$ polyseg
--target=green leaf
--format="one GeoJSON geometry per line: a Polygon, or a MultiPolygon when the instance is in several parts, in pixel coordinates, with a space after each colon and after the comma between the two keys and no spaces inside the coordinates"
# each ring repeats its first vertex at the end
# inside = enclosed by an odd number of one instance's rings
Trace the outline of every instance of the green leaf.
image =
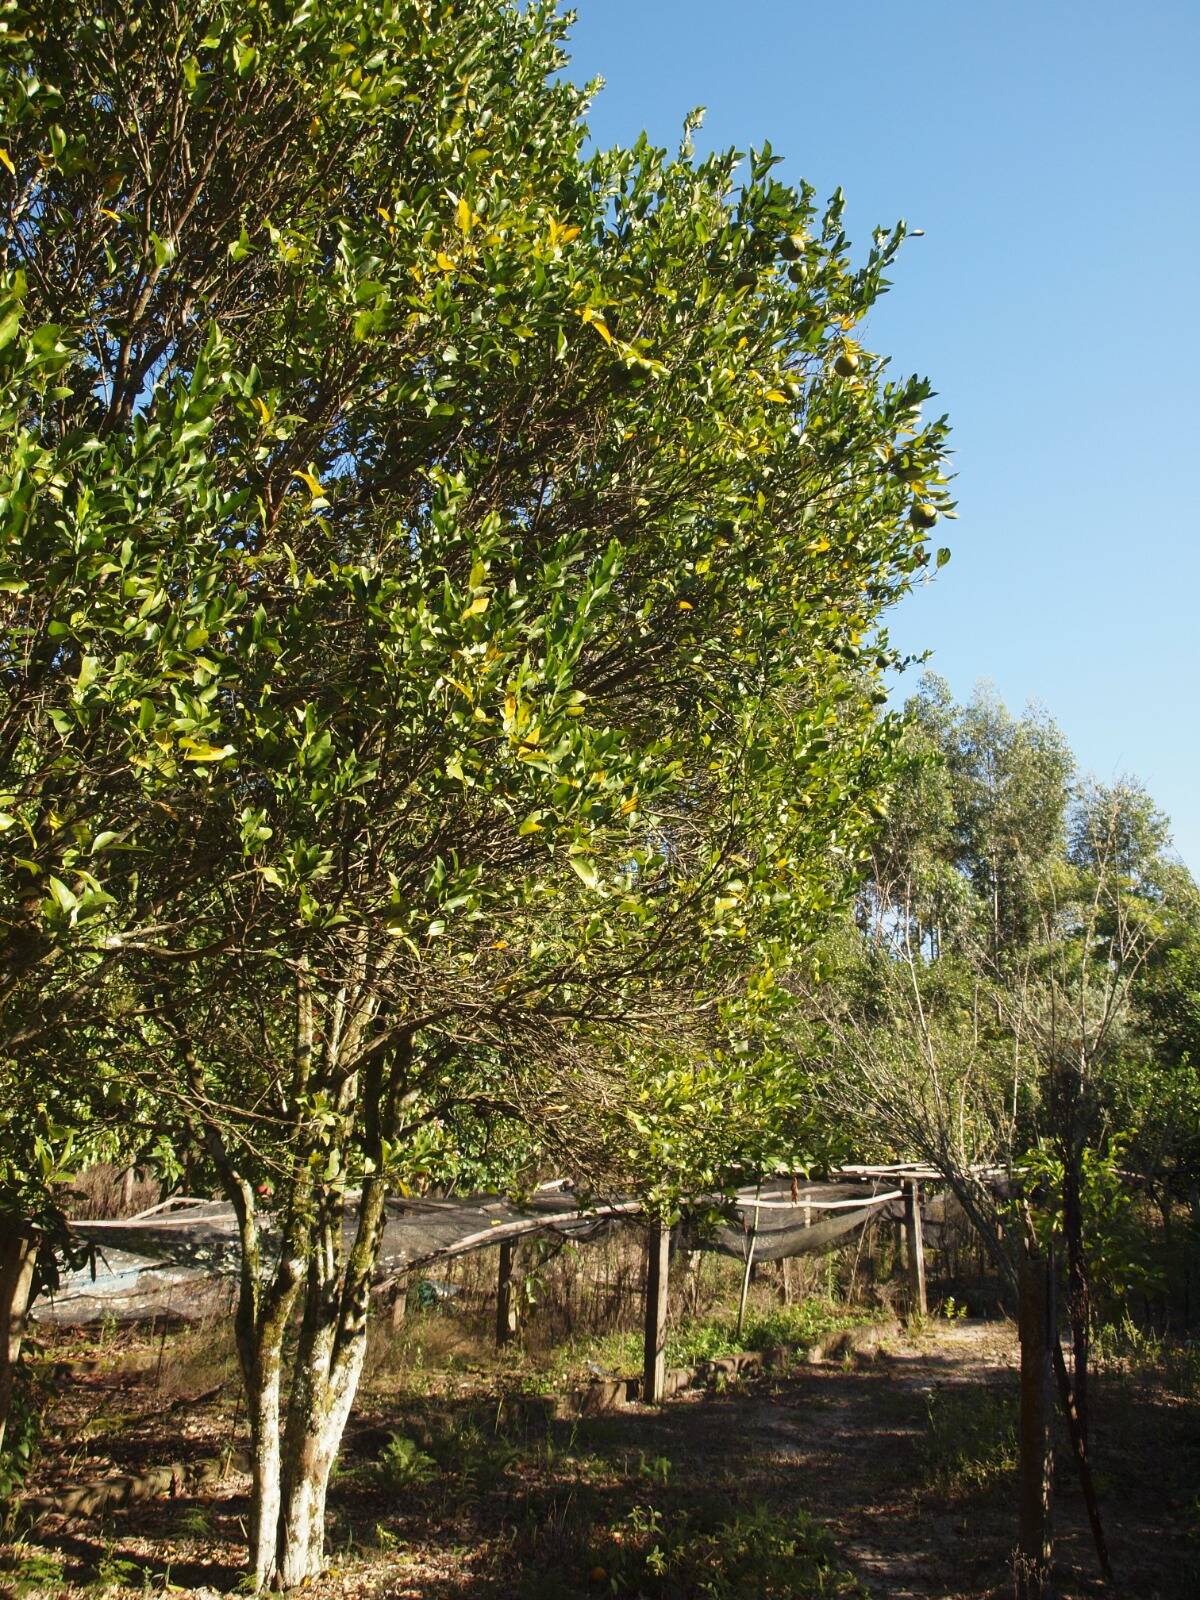
{"type": "Polygon", "coordinates": [[[600,888],[600,878],[595,866],[591,861],[584,857],[573,855],[568,857],[568,862],[574,872],[589,889],[596,890],[600,888]]]}

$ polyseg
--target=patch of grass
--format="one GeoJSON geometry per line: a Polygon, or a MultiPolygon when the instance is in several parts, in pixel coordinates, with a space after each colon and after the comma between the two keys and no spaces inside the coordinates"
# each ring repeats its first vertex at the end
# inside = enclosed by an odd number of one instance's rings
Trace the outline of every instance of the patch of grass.
{"type": "Polygon", "coordinates": [[[945,1491],[986,1489],[1016,1470],[1018,1447],[1016,1398],[984,1386],[976,1385],[934,1390],[928,1397],[926,1411],[926,1432],[919,1451],[928,1479],[945,1491]]]}
{"type": "Polygon", "coordinates": [[[1103,1324],[1093,1334],[1092,1357],[1097,1366],[1111,1368],[1133,1377],[1158,1382],[1168,1391],[1182,1398],[1192,1399],[1200,1397],[1200,1343],[1165,1339],[1150,1331],[1141,1329],[1127,1315],[1120,1322],[1103,1324]]]}
{"type": "Polygon", "coordinates": [[[835,1333],[869,1323],[874,1315],[869,1311],[854,1309],[831,1302],[818,1300],[808,1300],[789,1306],[779,1306],[747,1320],[742,1349],[766,1349],[776,1345],[789,1344],[812,1347],[835,1333]]]}
{"type": "Polygon", "coordinates": [[[614,1596],[655,1600],[819,1600],[845,1600],[866,1595],[860,1584],[840,1560],[830,1533],[801,1511],[776,1512],[761,1504],[726,1520],[708,1525],[686,1511],[667,1516],[649,1506],[636,1506],[597,1548],[588,1577],[592,1584],[605,1586],[614,1596]]]}
{"type": "MultiPolygon", "coordinates": [[[[778,1306],[750,1313],[739,1337],[734,1317],[727,1315],[684,1321],[668,1331],[665,1353],[667,1367],[693,1366],[703,1361],[750,1351],[766,1350],[786,1344],[808,1349],[836,1333],[871,1321],[872,1313],[812,1298],[789,1306],[778,1306]]],[[[549,1375],[560,1384],[596,1369],[617,1374],[634,1374],[642,1365],[642,1334],[638,1331],[625,1331],[572,1342],[558,1351],[549,1375]]]]}

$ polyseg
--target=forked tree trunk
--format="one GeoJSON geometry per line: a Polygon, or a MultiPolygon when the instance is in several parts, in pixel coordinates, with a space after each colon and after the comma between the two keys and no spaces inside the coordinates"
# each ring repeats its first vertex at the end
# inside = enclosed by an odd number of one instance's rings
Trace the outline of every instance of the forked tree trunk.
{"type": "Polygon", "coordinates": [[[14,1223],[5,1223],[0,1234],[0,1449],[2,1449],[12,1405],[16,1375],[32,1288],[37,1256],[37,1239],[14,1223]]]}
{"type": "Polygon", "coordinates": [[[342,1248],[343,1202],[337,1193],[324,1197],[316,1247],[309,1263],[305,1305],[292,1380],[284,1442],[281,1503],[275,1561],[276,1579],[285,1590],[319,1577],[323,1566],[326,1498],[329,1479],[356,1394],[366,1350],[366,1325],[371,1281],[382,1239],[386,1190],[382,1180],[369,1178],[363,1187],[354,1242],[344,1260],[342,1248]]]}
{"type": "Polygon", "coordinates": [[[218,1163],[237,1217],[240,1241],[239,1293],[235,1315],[235,1334],[250,1427],[252,1486],[248,1557],[256,1592],[276,1581],[276,1547],[282,1500],[282,1465],[281,1432],[285,1337],[300,1286],[308,1225],[301,1206],[293,1207],[280,1239],[278,1258],[270,1272],[264,1272],[261,1238],[251,1188],[230,1163],[215,1138],[211,1145],[220,1152],[218,1163]]]}
{"type": "MultiPolygon", "coordinates": [[[[315,1180],[313,1157],[329,1158],[324,1142],[302,1125],[291,1156],[293,1165],[279,1203],[280,1235],[265,1263],[252,1188],[230,1157],[219,1124],[206,1117],[202,1128],[238,1219],[241,1262],[236,1328],[238,1351],[249,1408],[253,1469],[250,1563],[254,1590],[296,1587],[322,1572],[327,1485],[363,1369],[370,1286],[379,1257],[385,1216],[384,1145],[394,1135],[404,1071],[411,1060],[411,1041],[406,1035],[396,1047],[386,1073],[379,1055],[365,1061],[364,1150],[372,1165],[363,1183],[353,1241],[345,1248],[345,1197],[338,1187],[315,1180]],[[302,1282],[304,1310],[295,1355],[287,1371],[283,1347],[302,1282]]],[[[314,1037],[311,1003],[302,971],[299,990],[295,1099],[307,1089],[314,1037]]],[[[360,1080],[350,1072],[342,1082],[337,1104],[343,1138],[348,1136],[360,1080]]],[[[196,1067],[191,1080],[197,1103],[204,1104],[204,1084],[196,1067]]]]}

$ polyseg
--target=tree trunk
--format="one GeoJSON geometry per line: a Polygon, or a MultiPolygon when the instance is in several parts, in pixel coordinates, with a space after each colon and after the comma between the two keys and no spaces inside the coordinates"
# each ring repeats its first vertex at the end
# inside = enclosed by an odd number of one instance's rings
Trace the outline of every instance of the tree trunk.
{"type": "Polygon", "coordinates": [[[278,1584],[285,1589],[319,1578],[323,1565],[326,1497],[328,1484],[360,1378],[366,1348],[365,1329],[347,1345],[328,1347],[333,1341],[319,1340],[316,1348],[308,1353],[312,1364],[297,1372],[289,1412],[284,1468],[284,1496],[279,1523],[276,1557],[278,1584]]]}
{"type": "Polygon", "coordinates": [[[5,1224],[0,1240],[0,1449],[2,1449],[12,1404],[16,1375],[32,1288],[37,1256],[37,1239],[15,1224],[5,1224]]]}
{"type": "Polygon", "coordinates": [[[1049,1592],[1052,1550],[1051,1505],[1053,1455],[1050,1430],[1053,1381],[1052,1343],[1057,1337],[1053,1313],[1052,1273],[1043,1257],[1024,1249],[1020,1265],[1020,1497],[1016,1589],[1020,1600],[1044,1600],[1049,1592]]]}
{"type": "Polygon", "coordinates": [[[257,1351],[252,1372],[243,1370],[251,1435],[252,1489],[249,1558],[256,1591],[269,1586],[276,1577],[276,1546],[281,1504],[281,1447],[280,1432],[282,1357],[281,1340],[271,1352],[257,1351]]]}
{"type": "Polygon", "coordinates": [[[304,1310],[290,1394],[284,1446],[283,1495],[276,1542],[276,1578],[285,1590],[319,1577],[323,1564],[327,1486],[358,1386],[366,1350],[366,1325],[371,1283],[382,1240],[386,1192],[382,1179],[374,1178],[364,1182],[354,1243],[343,1261],[343,1198],[332,1190],[321,1197],[319,1228],[309,1264],[304,1310]]]}
{"type": "Polygon", "coordinates": [[[1063,1227],[1067,1258],[1067,1297],[1072,1340],[1072,1392],[1083,1441],[1086,1448],[1089,1428],[1088,1377],[1090,1346],[1090,1286],[1084,1247],[1080,1163],[1073,1139],[1064,1164],[1063,1203],[1063,1227]]]}

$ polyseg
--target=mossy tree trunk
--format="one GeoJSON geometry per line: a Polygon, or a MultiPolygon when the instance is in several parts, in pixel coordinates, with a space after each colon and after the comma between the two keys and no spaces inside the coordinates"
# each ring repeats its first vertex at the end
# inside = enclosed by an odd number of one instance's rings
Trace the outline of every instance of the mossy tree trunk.
{"type": "Polygon", "coordinates": [[[379,1254],[385,1216],[386,1185],[378,1175],[364,1182],[353,1241],[348,1252],[343,1252],[343,1209],[340,1196],[330,1195],[323,1201],[314,1249],[309,1262],[304,1311],[292,1379],[283,1449],[283,1493],[278,1524],[276,1569],[280,1585],[287,1589],[318,1577],[323,1565],[326,1498],[328,1483],[361,1376],[366,1347],[366,1327],[371,1281],[379,1254]]]}
{"type": "Polygon", "coordinates": [[[26,1318],[31,1297],[37,1256],[37,1240],[33,1234],[19,1225],[7,1221],[0,1225],[0,1449],[2,1449],[12,1405],[17,1367],[23,1341],[26,1318]]]}

